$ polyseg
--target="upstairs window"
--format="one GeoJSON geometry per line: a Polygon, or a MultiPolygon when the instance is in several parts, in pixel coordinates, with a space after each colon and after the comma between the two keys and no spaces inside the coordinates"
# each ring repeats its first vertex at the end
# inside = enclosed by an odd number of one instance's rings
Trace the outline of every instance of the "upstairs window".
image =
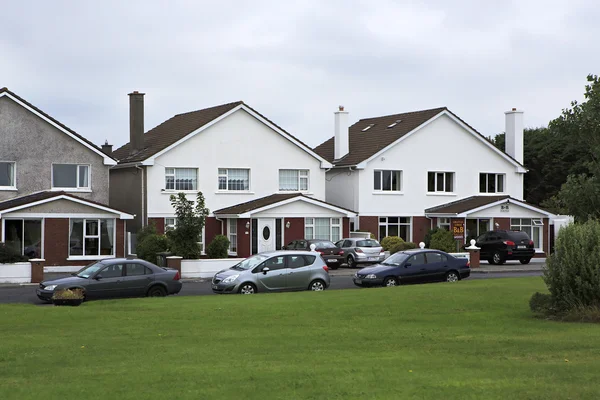
{"type": "Polygon", "coordinates": [[[15,162],[6,162],[0,161],[0,189],[14,188],[16,187],[15,170],[15,162]]]}
{"type": "Polygon", "coordinates": [[[308,191],[309,187],[309,170],[296,170],[281,169],[279,172],[279,191],[308,191]]]}
{"type": "Polygon", "coordinates": [[[193,191],[197,190],[197,169],[193,168],[165,168],[165,189],[169,191],[193,191]]]}
{"type": "Polygon", "coordinates": [[[218,190],[223,191],[249,191],[249,181],[250,169],[228,169],[218,168],[218,190]]]}
{"type": "Polygon", "coordinates": [[[432,193],[439,192],[453,193],[454,173],[452,172],[428,172],[428,187],[427,191],[432,193]]]}
{"type": "Polygon", "coordinates": [[[90,165],[64,164],[52,164],[52,187],[62,189],[72,189],[79,190],[90,189],[90,165]]]}
{"type": "Polygon", "coordinates": [[[504,193],[505,176],[504,174],[488,173],[480,173],[480,193],[504,193]]]}
{"type": "Polygon", "coordinates": [[[402,190],[402,170],[375,170],[374,173],[374,191],[386,191],[391,192],[398,191],[398,192],[402,190]]]}

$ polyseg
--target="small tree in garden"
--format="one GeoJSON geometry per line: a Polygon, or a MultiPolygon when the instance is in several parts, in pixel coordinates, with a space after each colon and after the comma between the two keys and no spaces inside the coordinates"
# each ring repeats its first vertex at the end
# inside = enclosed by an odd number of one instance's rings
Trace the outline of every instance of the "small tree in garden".
{"type": "Polygon", "coordinates": [[[168,247],[168,241],[166,236],[158,233],[155,224],[152,222],[145,227],[139,230],[136,236],[137,241],[136,246],[136,255],[140,258],[153,263],[157,263],[157,255],[158,253],[167,251],[168,247]]]}
{"type": "Polygon", "coordinates": [[[226,258],[228,257],[228,252],[230,244],[229,240],[226,236],[222,235],[216,235],[213,240],[207,247],[206,252],[209,258],[215,259],[226,258]]]}
{"type": "Polygon", "coordinates": [[[384,251],[391,251],[391,249],[397,246],[402,243],[404,243],[403,239],[397,236],[388,236],[384,238],[383,238],[380,243],[384,251]]]}
{"type": "Polygon", "coordinates": [[[452,233],[444,229],[440,229],[431,236],[429,248],[434,249],[441,250],[447,252],[454,252],[456,248],[456,244],[452,233]]]}
{"type": "Polygon", "coordinates": [[[202,248],[199,243],[199,239],[205,224],[205,220],[209,213],[209,209],[205,207],[205,199],[202,193],[198,192],[195,202],[187,199],[185,193],[180,193],[170,196],[170,201],[175,210],[177,221],[175,229],[166,233],[169,240],[170,249],[173,253],[186,259],[195,259],[200,257],[202,248]]]}

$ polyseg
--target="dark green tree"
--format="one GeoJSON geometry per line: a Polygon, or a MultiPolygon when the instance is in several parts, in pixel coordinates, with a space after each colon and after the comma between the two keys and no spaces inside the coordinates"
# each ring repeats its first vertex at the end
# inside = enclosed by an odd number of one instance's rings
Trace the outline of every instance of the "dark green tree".
{"type": "Polygon", "coordinates": [[[175,210],[177,221],[175,229],[166,233],[170,244],[170,249],[173,253],[186,259],[195,259],[200,257],[202,250],[199,241],[205,222],[206,217],[209,215],[209,210],[205,206],[205,199],[202,193],[198,192],[195,202],[187,199],[185,193],[180,193],[170,196],[170,201],[175,210]]]}

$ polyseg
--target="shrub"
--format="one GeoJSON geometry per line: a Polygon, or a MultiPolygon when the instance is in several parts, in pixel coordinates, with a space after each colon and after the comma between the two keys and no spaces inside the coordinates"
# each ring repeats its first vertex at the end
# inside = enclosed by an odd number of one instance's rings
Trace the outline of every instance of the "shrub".
{"type": "Polygon", "coordinates": [[[434,234],[440,231],[445,231],[446,229],[438,227],[436,227],[434,228],[429,230],[425,235],[423,242],[425,243],[425,247],[427,248],[431,248],[431,239],[434,234]]]}
{"type": "Polygon", "coordinates": [[[572,310],[581,310],[585,308],[600,308],[600,239],[600,222],[596,220],[591,220],[581,224],[571,224],[561,229],[555,244],[555,251],[547,260],[547,264],[544,273],[544,280],[552,297],[553,306],[560,312],[564,312],[572,310]]]}
{"type": "Polygon", "coordinates": [[[441,229],[436,232],[432,234],[430,244],[428,248],[435,249],[447,252],[452,252],[456,251],[456,243],[452,233],[443,229],[441,229]]]}
{"type": "Polygon", "coordinates": [[[530,298],[529,304],[531,311],[536,313],[547,314],[552,308],[552,298],[550,294],[545,294],[537,292],[530,298]]]}
{"type": "Polygon", "coordinates": [[[168,239],[165,235],[161,235],[154,233],[156,234],[147,234],[143,235],[143,240],[138,240],[136,247],[136,253],[139,258],[143,259],[152,263],[157,263],[157,254],[163,252],[167,251],[169,247],[168,239]]]}
{"type": "Polygon", "coordinates": [[[397,236],[389,236],[384,238],[383,238],[380,243],[383,248],[384,251],[391,251],[391,249],[401,243],[405,243],[403,239],[397,236]]]}
{"type": "Polygon", "coordinates": [[[393,254],[399,251],[401,251],[418,248],[418,245],[412,242],[402,242],[397,244],[390,249],[390,254],[393,254]]]}
{"type": "Polygon", "coordinates": [[[213,259],[226,258],[228,257],[228,250],[230,245],[230,241],[226,236],[222,235],[217,235],[211,242],[207,247],[206,252],[208,257],[213,259]]]}
{"type": "Polygon", "coordinates": [[[6,263],[6,264],[10,263],[23,262],[28,260],[28,258],[22,255],[13,248],[5,243],[0,243],[0,263],[6,263]]]}
{"type": "Polygon", "coordinates": [[[136,237],[136,243],[141,243],[147,236],[152,235],[157,235],[158,233],[154,221],[150,221],[147,226],[142,228],[137,232],[136,237]]]}

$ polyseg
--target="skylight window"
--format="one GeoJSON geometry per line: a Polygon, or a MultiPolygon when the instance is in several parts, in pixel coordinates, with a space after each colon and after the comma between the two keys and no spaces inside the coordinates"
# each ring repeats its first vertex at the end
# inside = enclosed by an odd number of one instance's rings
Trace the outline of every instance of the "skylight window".
{"type": "Polygon", "coordinates": [[[389,125],[387,128],[392,128],[396,126],[396,125],[402,121],[403,120],[396,120],[396,121],[389,125]]]}
{"type": "Polygon", "coordinates": [[[362,130],[362,132],[363,132],[367,131],[375,125],[376,124],[371,124],[369,125],[362,130]]]}

